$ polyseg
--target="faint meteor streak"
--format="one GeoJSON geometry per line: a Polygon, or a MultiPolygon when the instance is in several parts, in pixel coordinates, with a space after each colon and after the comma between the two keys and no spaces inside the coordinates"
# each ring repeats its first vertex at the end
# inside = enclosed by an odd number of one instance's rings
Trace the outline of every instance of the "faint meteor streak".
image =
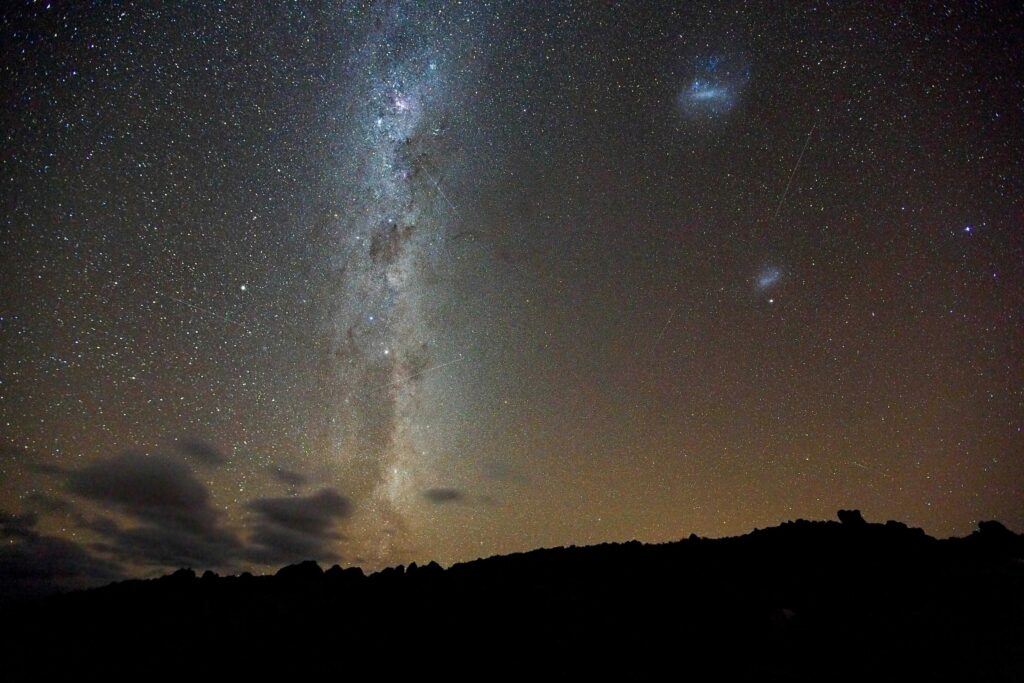
{"type": "Polygon", "coordinates": [[[432,366],[406,376],[398,378],[390,382],[373,388],[372,391],[378,391],[399,386],[411,380],[435,371],[467,360],[466,356],[460,353],[459,357],[450,361],[432,366]]]}
{"type": "Polygon", "coordinates": [[[436,178],[424,166],[423,171],[431,181],[440,195],[451,209],[455,216],[461,219],[461,215],[456,207],[444,192],[436,178]]]}
{"type": "Polygon", "coordinates": [[[808,135],[794,167],[789,177],[784,191],[780,199],[777,207],[771,218],[771,222],[775,221],[779,214],[790,189],[791,185],[796,173],[799,168],[812,136],[816,127],[816,121],[808,135]]]}
{"type": "Polygon", "coordinates": [[[850,461],[850,463],[864,470],[886,477],[890,479],[895,479],[891,475],[875,468],[870,467],[861,463],[857,461],[850,461]]]}
{"type": "Polygon", "coordinates": [[[652,344],[651,350],[654,351],[657,347],[668,328],[675,314],[678,309],[678,305],[673,307],[659,333],[652,344]]]}

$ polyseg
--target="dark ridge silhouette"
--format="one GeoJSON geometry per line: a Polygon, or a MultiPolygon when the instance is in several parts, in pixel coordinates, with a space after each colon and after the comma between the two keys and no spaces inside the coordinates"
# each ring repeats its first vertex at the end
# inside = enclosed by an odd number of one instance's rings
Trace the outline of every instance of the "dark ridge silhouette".
{"type": "Polygon", "coordinates": [[[436,563],[393,567],[367,576],[359,569],[334,566],[325,571],[313,560],[285,567],[272,576],[225,576],[182,569],[160,579],[128,581],[22,604],[4,613],[2,638],[4,678],[85,677],[194,677],[214,672],[349,675],[366,672],[438,674],[481,679],[512,671],[544,678],[595,671],[667,675],[674,679],[1024,681],[1024,537],[991,520],[966,537],[938,540],[898,522],[867,523],[858,511],[840,511],[838,522],[795,521],[732,538],[708,539],[697,537],[654,546],[636,542],[538,550],[463,563],[445,570],[436,563]]]}

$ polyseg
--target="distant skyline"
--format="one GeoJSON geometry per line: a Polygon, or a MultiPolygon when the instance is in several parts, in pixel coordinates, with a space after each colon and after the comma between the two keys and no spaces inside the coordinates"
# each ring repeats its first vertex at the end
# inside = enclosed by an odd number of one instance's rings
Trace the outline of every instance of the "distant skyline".
{"type": "Polygon", "coordinates": [[[899,519],[939,536],[967,534],[984,518],[1024,531],[1024,229],[1020,6],[730,3],[424,2],[260,5],[19,3],[2,9],[4,228],[0,245],[0,516],[7,542],[0,552],[0,573],[34,572],[68,586],[163,573],[178,566],[255,572],[309,558],[374,569],[400,563],[451,562],[547,546],[739,534],[794,518],[830,519],[837,508],[860,508],[869,520],[899,519]]]}

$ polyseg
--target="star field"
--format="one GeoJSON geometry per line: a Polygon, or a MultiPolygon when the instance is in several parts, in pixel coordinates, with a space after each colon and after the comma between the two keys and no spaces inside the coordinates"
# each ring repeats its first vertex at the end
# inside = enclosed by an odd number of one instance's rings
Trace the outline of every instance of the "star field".
{"type": "Polygon", "coordinates": [[[258,5],[16,3],[2,10],[4,224],[0,239],[0,492],[9,564],[50,557],[67,583],[158,573],[185,563],[222,570],[260,569],[313,556],[373,568],[406,561],[455,561],[543,546],[739,533],[798,517],[828,517],[839,507],[859,507],[869,519],[901,519],[939,535],[963,533],[988,517],[1024,529],[1024,400],[1021,11],[1007,4],[886,6],[815,2],[788,9],[772,4],[338,2],[258,5]]]}

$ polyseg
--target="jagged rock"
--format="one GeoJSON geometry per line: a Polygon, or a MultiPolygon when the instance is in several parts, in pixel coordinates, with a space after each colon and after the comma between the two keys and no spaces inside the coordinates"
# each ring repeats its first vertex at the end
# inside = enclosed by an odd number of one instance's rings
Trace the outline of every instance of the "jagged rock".
{"type": "Polygon", "coordinates": [[[859,509],[852,509],[850,510],[839,510],[837,514],[839,521],[845,525],[856,526],[868,524],[866,523],[859,509]]]}
{"type": "Polygon", "coordinates": [[[381,579],[393,579],[405,575],[406,570],[404,565],[399,564],[399,565],[392,567],[387,567],[372,575],[376,578],[381,579]]]}
{"type": "Polygon", "coordinates": [[[349,582],[363,579],[365,576],[362,569],[358,567],[343,568],[336,564],[324,572],[324,577],[333,582],[349,582]]]}

